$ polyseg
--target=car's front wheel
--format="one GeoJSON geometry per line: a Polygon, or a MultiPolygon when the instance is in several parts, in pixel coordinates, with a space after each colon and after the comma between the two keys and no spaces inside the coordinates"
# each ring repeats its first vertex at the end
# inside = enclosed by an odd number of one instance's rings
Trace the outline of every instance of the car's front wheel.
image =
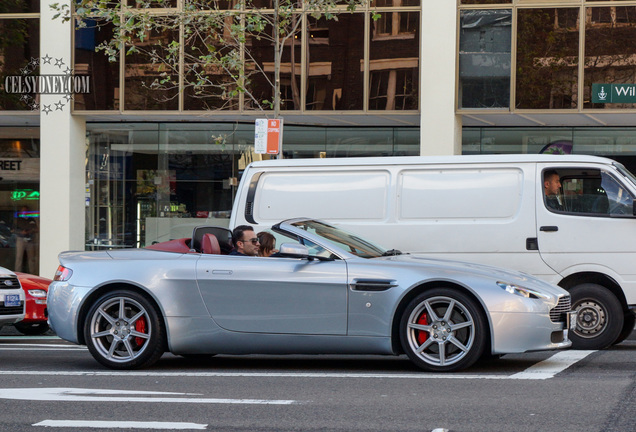
{"type": "Polygon", "coordinates": [[[482,311],[473,299],[458,290],[447,288],[438,288],[427,291],[413,299],[406,308],[400,323],[400,337],[403,348],[408,356],[416,365],[425,370],[435,372],[446,372],[467,368],[476,362],[485,350],[487,326],[482,311]]]}
{"type": "Polygon", "coordinates": [[[84,332],[86,344],[93,357],[104,366],[114,369],[132,369],[150,366],[158,360],[165,350],[165,332],[164,325],[154,304],[143,295],[133,291],[125,290],[118,290],[106,294],[99,298],[90,308],[84,327],[84,332]]]}

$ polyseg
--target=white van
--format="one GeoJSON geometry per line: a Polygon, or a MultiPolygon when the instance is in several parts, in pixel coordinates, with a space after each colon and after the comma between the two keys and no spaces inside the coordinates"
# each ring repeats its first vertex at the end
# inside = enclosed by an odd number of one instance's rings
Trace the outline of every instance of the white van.
{"type": "Polygon", "coordinates": [[[306,217],[324,219],[358,233],[386,247],[435,257],[489,264],[524,271],[561,286],[571,292],[573,306],[578,312],[577,328],[571,338],[577,349],[601,349],[625,339],[634,330],[634,313],[636,309],[636,178],[620,164],[611,160],[592,156],[514,155],[281,160],[254,162],[246,168],[239,186],[229,227],[245,224],[252,225],[258,231],[287,218],[306,217]],[[560,177],[559,208],[548,208],[544,192],[544,175],[553,169],[560,177]]]}

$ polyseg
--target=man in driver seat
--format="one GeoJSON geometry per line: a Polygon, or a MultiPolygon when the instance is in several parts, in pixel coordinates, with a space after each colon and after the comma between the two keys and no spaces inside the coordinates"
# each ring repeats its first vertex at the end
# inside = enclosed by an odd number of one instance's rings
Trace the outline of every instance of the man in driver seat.
{"type": "Polygon", "coordinates": [[[228,255],[251,256],[258,256],[259,248],[259,240],[255,233],[253,228],[247,225],[239,225],[232,231],[232,240],[234,245],[234,249],[228,255]]]}

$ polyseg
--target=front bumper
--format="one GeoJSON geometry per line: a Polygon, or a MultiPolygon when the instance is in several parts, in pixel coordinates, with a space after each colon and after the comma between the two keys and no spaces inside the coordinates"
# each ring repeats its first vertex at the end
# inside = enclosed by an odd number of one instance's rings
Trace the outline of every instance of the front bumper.
{"type": "Polygon", "coordinates": [[[576,324],[576,313],[572,311],[567,313],[565,322],[555,322],[551,321],[549,314],[497,312],[491,313],[491,317],[493,325],[493,354],[518,353],[531,351],[550,350],[569,348],[572,344],[569,338],[569,332],[576,324]]]}

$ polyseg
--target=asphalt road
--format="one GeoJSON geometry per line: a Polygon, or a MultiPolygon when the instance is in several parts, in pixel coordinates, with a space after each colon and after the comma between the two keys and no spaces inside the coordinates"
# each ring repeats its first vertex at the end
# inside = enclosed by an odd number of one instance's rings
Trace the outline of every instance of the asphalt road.
{"type": "Polygon", "coordinates": [[[564,351],[508,355],[499,359],[480,363],[466,371],[450,374],[421,373],[404,357],[362,356],[218,356],[202,361],[194,361],[167,354],[150,370],[117,372],[105,369],[95,362],[85,348],[68,344],[53,336],[23,338],[5,328],[0,331],[0,431],[98,431],[193,430],[222,431],[513,431],[635,431],[636,424],[636,333],[622,344],[603,351],[564,351]]]}

